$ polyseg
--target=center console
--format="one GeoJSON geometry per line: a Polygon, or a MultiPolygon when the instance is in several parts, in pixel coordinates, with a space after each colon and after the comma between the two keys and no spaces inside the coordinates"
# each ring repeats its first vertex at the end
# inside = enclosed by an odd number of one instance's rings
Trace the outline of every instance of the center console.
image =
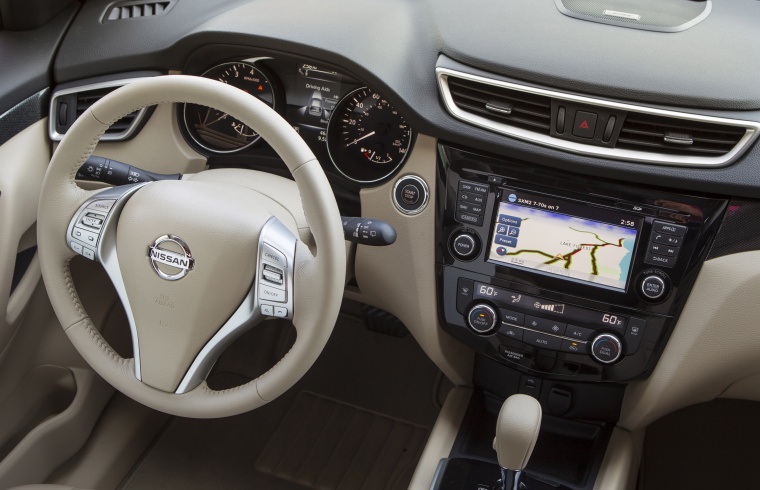
{"type": "MultiPolygon", "coordinates": [[[[533,471],[542,478],[572,488],[591,488],[610,431],[618,417],[626,383],[647,377],[656,366],[720,224],[728,202],[718,197],[686,195],[652,186],[643,186],[562,172],[506,158],[489,156],[451,146],[439,145],[438,227],[437,250],[440,313],[444,330],[477,352],[473,383],[483,396],[470,407],[473,418],[486,419],[495,415],[488,407],[517,392],[532,395],[541,402],[551,440],[569,447],[584,441],[599,450],[574,453],[572,468],[585,467],[583,474],[546,474],[557,468],[557,457],[569,457],[539,439],[536,461],[546,461],[545,470],[533,471]],[[567,438],[569,433],[587,435],[567,438]]],[[[466,459],[491,461],[492,427],[476,429],[470,422],[461,427],[451,469],[466,459]]]]}

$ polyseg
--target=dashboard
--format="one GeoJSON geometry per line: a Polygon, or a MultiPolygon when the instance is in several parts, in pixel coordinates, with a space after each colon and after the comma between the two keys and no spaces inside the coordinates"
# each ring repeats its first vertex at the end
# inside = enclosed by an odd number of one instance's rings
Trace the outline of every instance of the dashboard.
{"type": "MultiPolygon", "coordinates": [[[[346,297],[388,310],[406,324],[427,355],[456,385],[470,385],[501,398],[517,392],[535,395],[551,417],[613,424],[635,432],[672,410],[731,392],[760,397],[738,380],[760,373],[756,320],[733,300],[760,281],[755,260],[739,261],[737,256],[760,251],[760,144],[760,86],[757,82],[760,51],[755,49],[760,8],[758,1],[692,2],[698,19],[677,32],[631,25],[632,19],[603,22],[569,13],[564,1],[486,0],[475,5],[447,0],[334,1],[326,4],[291,0],[176,1],[165,15],[110,21],[103,16],[110,3],[93,0],[83,3],[51,64],[49,139],[59,141],[82,107],[131,80],[167,74],[184,74],[214,79],[251,93],[279,113],[307,144],[326,173],[343,216],[383,220],[395,227],[398,241],[387,247],[354,246],[346,297]],[[737,361],[712,328],[716,322],[736,336],[742,348],[737,361]],[[724,270],[744,276],[744,283],[706,283],[724,270]]],[[[274,150],[251,129],[219,110],[177,103],[169,108],[135,112],[106,132],[100,147],[104,157],[116,159],[129,148],[142,147],[138,166],[184,164],[186,174],[205,168],[246,168],[291,177],[274,150]]],[[[566,480],[568,488],[586,488],[584,482],[566,480]]]]}

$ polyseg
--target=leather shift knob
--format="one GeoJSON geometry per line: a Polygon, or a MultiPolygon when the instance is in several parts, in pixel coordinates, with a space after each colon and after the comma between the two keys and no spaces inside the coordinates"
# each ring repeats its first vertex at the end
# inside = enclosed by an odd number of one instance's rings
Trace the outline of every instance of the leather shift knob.
{"type": "Polygon", "coordinates": [[[517,471],[523,470],[527,464],[534,448],[540,429],[542,414],[541,406],[537,400],[527,395],[517,394],[509,397],[503,404],[498,416],[496,430],[496,435],[492,446],[497,451],[497,458],[500,466],[506,469],[517,471]]]}

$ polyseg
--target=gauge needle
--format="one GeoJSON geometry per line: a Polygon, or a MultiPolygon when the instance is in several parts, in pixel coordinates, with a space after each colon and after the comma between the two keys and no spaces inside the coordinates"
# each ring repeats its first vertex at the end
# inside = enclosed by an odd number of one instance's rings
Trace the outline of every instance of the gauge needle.
{"type": "Polygon", "coordinates": [[[371,136],[375,134],[375,131],[373,131],[369,133],[357,139],[356,139],[350,143],[347,144],[346,147],[350,146],[357,143],[362,140],[371,136]]]}

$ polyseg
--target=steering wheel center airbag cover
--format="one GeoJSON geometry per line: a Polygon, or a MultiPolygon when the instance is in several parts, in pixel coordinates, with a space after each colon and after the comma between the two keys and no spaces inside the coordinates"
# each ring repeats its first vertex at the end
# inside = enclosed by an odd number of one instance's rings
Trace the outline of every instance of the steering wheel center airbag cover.
{"type": "Polygon", "coordinates": [[[195,355],[234,312],[250,289],[255,275],[259,233],[271,214],[257,206],[256,193],[246,188],[205,182],[187,181],[162,181],[143,187],[131,197],[122,211],[117,232],[117,254],[126,290],[131,304],[140,305],[134,312],[140,345],[142,381],[158,389],[171,392],[175,390],[195,355]],[[193,270],[188,275],[190,260],[185,265],[168,263],[185,256],[175,240],[165,239],[152,250],[168,250],[167,259],[157,265],[157,259],[148,256],[145,250],[161,236],[180,236],[187,247],[192,247],[193,270]],[[168,281],[154,269],[186,275],[180,280],[168,281]]]}

